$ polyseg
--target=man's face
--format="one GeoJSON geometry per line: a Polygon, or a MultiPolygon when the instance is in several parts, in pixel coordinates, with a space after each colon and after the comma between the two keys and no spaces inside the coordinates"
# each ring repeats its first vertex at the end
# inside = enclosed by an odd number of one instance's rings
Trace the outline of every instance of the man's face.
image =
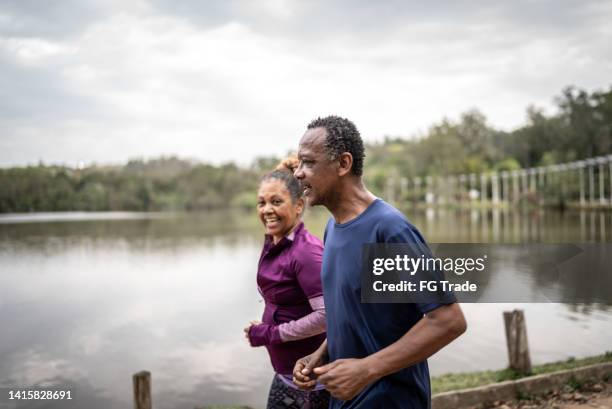
{"type": "Polygon", "coordinates": [[[299,165],[294,173],[295,177],[299,180],[304,191],[304,195],[306,199],[311,206],[320,205],[326,205],[328,197],[333,193],[333,189],[338,180],[336,161],[330,160],[325,148],[325,143],[327,135],[325,128],[314,128],[306,131],[300,142],[298,153],[299,165]]]}

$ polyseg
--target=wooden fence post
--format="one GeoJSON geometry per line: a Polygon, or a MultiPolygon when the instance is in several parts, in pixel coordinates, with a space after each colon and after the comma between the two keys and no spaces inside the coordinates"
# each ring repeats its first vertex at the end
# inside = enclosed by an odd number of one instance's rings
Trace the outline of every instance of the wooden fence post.
{"type": "Polygon", "coordinates": [[[522,310],[514,310],[510,312],[507,311],[503,313],[504,319],[509,361],[509,367],[514,370],[520,373],[527,374],[531,373],[531,364],[524,313],[522,310]]]}
{"type": "Polygon", "coordinates": [[[142,371],[133,375],[134,403],[134,409],[152,409],[151,390],[151,373],[148,371],[142,371]]]}

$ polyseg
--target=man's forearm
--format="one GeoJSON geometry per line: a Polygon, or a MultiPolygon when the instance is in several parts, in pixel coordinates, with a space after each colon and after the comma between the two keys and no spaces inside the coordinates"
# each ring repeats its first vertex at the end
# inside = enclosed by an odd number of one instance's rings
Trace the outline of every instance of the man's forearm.
{"type": "Polygon", "coordinates": [[[322,343],[318,349],[318,351],[324,353],[327,357],[328,352],[327,351],[327,337],[322,343]]]}
{"type": "Polygon", "coordinates": [[[373,382],[385,376],[422,361],[426,359],[448,344],[464,332],[466,328],[465,320],[458,304],[452,304],[440,307],[424,317],[396,342],[381,350],[365,358],[370,377],[373,382]]]}

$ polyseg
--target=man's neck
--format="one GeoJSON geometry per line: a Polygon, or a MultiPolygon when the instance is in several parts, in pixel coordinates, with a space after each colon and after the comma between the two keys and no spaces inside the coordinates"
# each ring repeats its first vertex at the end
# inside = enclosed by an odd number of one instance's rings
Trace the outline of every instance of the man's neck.
{"type": "Polygon", "coordinates": [[[333,216],[337,223],[345,223],[357,217],[367,209],[367,208],[377,197],[367,190],[360,178],[356,181],[349,181],[341,185],[330,202],[326,206],[333,216]]]}

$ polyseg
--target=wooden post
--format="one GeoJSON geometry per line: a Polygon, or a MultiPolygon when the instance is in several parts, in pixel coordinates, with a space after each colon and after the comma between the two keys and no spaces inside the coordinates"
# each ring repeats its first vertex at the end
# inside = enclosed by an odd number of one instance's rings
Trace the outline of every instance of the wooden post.
{"type": "Polygon", "coordinates": [[[507,311],[503,313],[508,351],[509,363],[510,368],[520,373],[527,374],[531,373],[531,366],[524,313],[522,310],[514,310],[510,312],[507,311]]]}
{"type": "Polygon", "coordinates": [[[434,195],[432,191],[432,178],[431,176],[427,176],[425,177],[426,185],[426,191],[425,200],[427,205],[432,204],[434,200],[433,199],[434,195]]]}
{"type": "Polygon", "coordinates": [[[609,169],[609,177],[610,191],[609,189],[610,195],[610,205],[612,205],[612,155],[608,155],[609,169]]]}
{"type": "MultiPolygon", "coordinates": [[[[474,190],[474,186],[476,182],[476,175],[472,173],[473,174],[469,174],[468,179],[468,192],[470,195],[473,188],[474,190]]],[[[470,197],[471,199],[471,196],[470,197]]]]}
{"type": "Polygon", "coordinates": [[[408,179],[405,177],[401,177],[400,180],[400,203],[403,205],[407,200],[407,199],[408,179]]]}
{"type": "Polygon", "coordinates": [[[504,203],[508,201],[508,172],[506,171],[502,171],[501,174],[501,201],[504,203]]]}
{"type": "Polygon", "coordinates": [[[499,180],[498,173],[496,172],[492,172],[491,177],[492,201],[495,206],[499,203],[499,180]]]}
{"type": "Polygon", "coordinates": [[[529,185],[529,191],[532,193],[536,192],[536,185],[537,187],[536,178],[536,169],[534,168],[530,168],[528,169],[529,177],[528,175],[529,185]]]}
{"type": "Polygon", "coordinates": [[[394,182],[392,177],[389,177],[385,186],[385,199],[390,203],[394,204],[396,203],[395,198],[394,186],[394,182]]]}
{"type": "Polygon", "coordinates": [[[435,176],[434,184],[435,194],[435,203],[438,204],[444,204],[445,200],[444,199],[444,191],[445,187],[443,183],[444,183],[444,178],[441,176],[435,176]]]}
{"type": "Polygon", "coordinates": [[[610,165],[610,181],[609,179],[610,185],[610,205],[612,205],[612,155],[608,155],[608,162],[610,165]]]}
{"type": "Polygon", "coordinates": [[[602,158],[598,158],[599,167],[598,171],[599,175],[599,200],[601,205],[604,205],[606,203],[605,196],[605,182],[604,161],[602,158]]]}
{"type": "Polygon", "coordinates": [[[513,185],[513,194],[512,196],[513,202],[517,202],[519,199],[519,183],[518,179],[519,177],[519,173],[516,169],[512,171],[513,185]]]}
{"type": "Polygon", "coordinates": [[[544,176],[545,168],[543,167],[538,167],[537,170],[537,184],[536,182],[538,195],[538,201],[540,205],[544,204],[546,200],[546,190],[544,186],[544,176]]]}
{"type": "Polygon", "coordinates": [[[529,191],[528,180],[528,174],[527,169],[521,169],[520,171],[521,175],[522,189],[522,193],[523,197],[527,197],[528,191],[529,191]]]}
{"type": "MultiPolygon", "coordinates": [[[[467,195],[469,199],[469,189],[466,189],[466,185],[467,177],[465,174],[461,174],[458,179],[459,181],[459,190],[458,188],[459,194],[459,200],[462,201],[466,195],[466,191],[468,192],[467,195]]],[[[611,163],[610,167],[612,173],[612,160],[609,162],[611,163]]]]}
{"type": "Polygon", "coordinates": [[[142,371],[133,375],[134,403],[134,409],[152,409],[151,390],[151,375],[149,371],[142,371]]]}
{"type": "Polygon", "coordinates": [[[560,164],[559,166],[558,164],[559,170],[559,178],[561,186],[561,195],[562,199],[564,202],[568,200],[567,193],[568,184],[567,181],[567,172],[569,168],[569,165],[565,164],[560,164]]]}
{"type": "Polygon", "coordinates": [[[450,175],[450,176],[446,178],[448,185],[448,202],[453,204],[456,203],[457,197],[456,199],[455,191],[457,183],[457,176],[453,175],[450,175]]]}
{"type": "Polygon", "coordinates": [[[588,167],[589,183],[589,200],[591,206],[595,202],[595,198],[594,177],[594,168],[595,164],[589,159],[587,162],[588,167]]]}
{"type": "Polygon", "coordinates": [[[584,177],[584,162],[580,160],[579,165],[579,178],[580,198],[580,206],[583,207],[585,206],[585,198],[584,177]]]}
{"type": "Polygon", "coordinates": [[[480,187],[481,195],[481,203],[484,205],[487,199],[487,184],[486,186],[487,181],[486,174],[481,172],[480,176],[481,188],[480,187]]]}
{"type": "Polygon", "coordinates": [[[420,201],[421,193],[421,188],[420,190],[421,182],[421,178],[419,177],[415,177],[414,180],[414,186],[415,190],[414,197],[414,202],[417,203],[420,201]]]}

